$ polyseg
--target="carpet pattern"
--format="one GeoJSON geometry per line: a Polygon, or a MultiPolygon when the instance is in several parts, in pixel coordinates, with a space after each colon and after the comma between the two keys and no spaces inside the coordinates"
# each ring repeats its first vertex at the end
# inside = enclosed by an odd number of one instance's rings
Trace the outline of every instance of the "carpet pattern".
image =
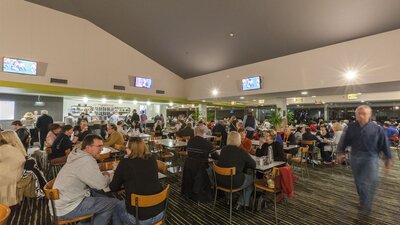
{"type": "MultiPolygon", "coordinates": [[[[300,179],[295,185],[295,196],[288,201],[287,212],[283,204],[278,204],[279,224],[361,224],[358,218],[358,198],[350,169],[343,166],[337,165],[333,168],[327,166],[309,167],[309,178],[300,179]]],[[[180,195],[181,177],[182,173],[172,174],[168,173],[167,183],[171,184],[171,190],[167,215],[167,224],[229,224],[229,209],[224,198],[217,199],[217,204],[214,212],[212,203],[197,203],[187,199],[180,195]]],[[[368,221],[363,221],[362,224],[400,224],[400,162],[398,158],[394,157],[395,164],[391,174],[386,176],[382,164],[380,172],[380,181],[371,215],[368,221]]],[[[19,208],[13,211],[7,224],[11,225],[47,225],[51,222],[46,199],[26,199],[19,208]]],[[[262,211],[256,212],[247,211],[233,212],[232,224],[275,224],[273,206],[262,211]]],[[[54,170],[47,175],[52,176],[58,170],[54,170]]],[[[295,168],[296,174],[301,174],[295,168]]]]}

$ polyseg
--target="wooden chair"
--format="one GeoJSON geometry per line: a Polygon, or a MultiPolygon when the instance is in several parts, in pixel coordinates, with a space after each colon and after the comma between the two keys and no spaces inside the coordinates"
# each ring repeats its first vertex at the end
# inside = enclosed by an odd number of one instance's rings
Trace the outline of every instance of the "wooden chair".
{"type": "MultiPolygon", "coordinates": [[[[54,186],[55,179],[54,179],[50,181],[45,185],[44,190],[46,197],[51,203],[52,210],[53,214],[53,223],[56,225],[60,225],[72,223],[83,220],[91,218],[93,220],[93,218],[94,214],[89,214],[84,216],[69,220],[60,220],[58,219],[55,207],[54,201],[59,199],[59,193],[58,189],[53,189],[53,184],[54,186]]],[[[92,222],[93,225],[93,221],[92,222]]]]}
{"type": "MultiPolygon", "coordinates": [[[[304,140],[301,142],[301,146],[306,147],[304,146],[308,146],[309,148],[309,150],[308,155],[312,156],[313,159],[316,160],[318,159],[318,153],[315,148],[316,146],[316,141],[314,140],[310,141],[304,140]],[[310,152],[310,149],[313,149],[313,152],[310,152]]],[[[314,163],[312,163],[312,164],[314,168],[314,163]]]]}
{"type": "Polygon", "coordinates": [[[159,204],[165,201],[164,214],[161,220],[153,224],[158,225],[165,224],[167,208],[168,204],[168,200],[170,185],[168,184],[164,189],[164,190],[159,193],[152,195],[145,195],[131,194],[131,205],[135,208],[135,212],[136,224],[140,224],[139,221],[139,208],[142,207],[151,207],[159,204]]]}
{"type": "Polygon", "coordinates": [[[157,163],[158,171],[165,174],[167,171],[167,165],[163,162],[159,160],[157,160],[157,163]]]}
{"type": "Polygon", "coordinates": [[[238,192],[244,190],[244,189],[237,188],[239,189],[233,189],[233,176],[236,175],[236,167],[232,167],[226,168],[217,166],[213,161],[214,180],[215,186],[215,193],[214,200],[213,209],[215,209],[215,207],[217,196],[217,191],[220,190],[226,192],[230,194],[230,199],[229,203],[230,207],[230,213],[229,222],[231,225],[232,213],[232,197],[233,193],[238,192]],[[230,176],[230,188],[225,188],[221,186],[218,185],[216,175],[225,176],[230,176]]]}
{"type": "Polygon", "coordinates": [[[215,149],[219,149],[221,148],[222,136],[216,136],[215,138],[214,136],[213,145],[215,148],[215,149]]]}
{"type": "Polygon", "coordinates": [[[274,224],[278,224],[277,206],[276,205],[277,201],[276,198],[277,194],[281,191],[278,189],[277,190],[277,186],[275,182],[276,179],[275,179],[279,174],[279,169],[275,167],[272,170],[270,180],[271,178],[274,182],[274,187],[272,188],[268,187],[268,182],[267,184],[268,179],[262,178],[264,179],[258,179],[254,181],[254,191],[253,203],[255,203],[256,197],[256,193],[257,189],[264,191],[266,193],[273,193],[274,197],[274,203],[275,221],[276,223],[274,224]]]}
{"type": "Polygon", "coordinates": [[[292,157],[290,160],[291,163],[296,163],[301,169],[301,174],[303,178],[303,166],[307,174],[307,177],[309,177],[307,161],[306,157],[307,157],[309,149],[309,146],[305,146],[307,147],[301,147],[299,148],[301,153],[300,157],[292,157]]]}
{"type": "Polygon", "coordinates": [[[0,205],[0,225],[6,225],[11,211],[9,207],[5,205],[1,204],[0,205]]]}
{"type": "Polygon", "coordinates": [[[120,161],[118,160],[116,161],[102,162],[98,163],[100,171],[102,171],[113,170],[114,168],[114,162],[115,164],[116,162],[117,166],[120,161]]]}
{"type": "Polygon", "coordinates": [[[110,158],[110,152],[102,154],[99,154],[101,155],[97,158],[95,159],[99,161],[104,161],[102,160],[110,158]]]}

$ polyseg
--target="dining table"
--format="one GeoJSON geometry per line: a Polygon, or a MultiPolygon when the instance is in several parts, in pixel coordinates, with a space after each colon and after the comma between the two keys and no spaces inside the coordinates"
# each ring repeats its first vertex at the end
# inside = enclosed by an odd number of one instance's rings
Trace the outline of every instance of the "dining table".
{"type": "Polygon", "coordinates": [[[175,140],[176,139],[162,139],[158,140],[154,140],[155,143],[158,144],[162,145],[169,148],[176,148],[185,147],[187,146],[187,142],[175,140]]]}

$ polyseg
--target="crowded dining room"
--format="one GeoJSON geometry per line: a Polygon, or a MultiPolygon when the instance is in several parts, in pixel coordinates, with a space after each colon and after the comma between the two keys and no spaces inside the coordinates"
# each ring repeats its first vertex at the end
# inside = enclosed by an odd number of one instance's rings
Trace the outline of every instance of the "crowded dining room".
{"type": "Polygon", "coordinates": [[[102,0],[71,1],[67,0],[0,0],[0,225],[59,225],[63,224],[122,225],[198,225],[247,224],[340,225],[355,224],[384,225],[400,225],[400,75],[400,1],[388,0],[259,0],[255,1],[229,0],[110,1],[102,0]]]}

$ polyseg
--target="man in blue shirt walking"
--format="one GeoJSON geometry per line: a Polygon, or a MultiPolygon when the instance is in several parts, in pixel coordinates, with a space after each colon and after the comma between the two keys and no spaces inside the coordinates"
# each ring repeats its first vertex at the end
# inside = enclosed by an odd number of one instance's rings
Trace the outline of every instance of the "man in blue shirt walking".
{"type": "Polygon", "coordinates": [[[350,124],[342,136],[338,148],[338,160],[340,164],[344,157],[344,152],[347,146],[351,147],[350,163],[358,194],[360,203],[360,212],[362,216],[368,216],[370,211],[378,180],[379,162],[379,155],[381,151],[384,156],[386,170],[390,170],[392,167],[392,157],[389,143],[383,128],[379,126],[370,120],[372,113],[372,109],[366,105],[361,105],[355,110],[356,117],[356,121],[350,124]]]}

